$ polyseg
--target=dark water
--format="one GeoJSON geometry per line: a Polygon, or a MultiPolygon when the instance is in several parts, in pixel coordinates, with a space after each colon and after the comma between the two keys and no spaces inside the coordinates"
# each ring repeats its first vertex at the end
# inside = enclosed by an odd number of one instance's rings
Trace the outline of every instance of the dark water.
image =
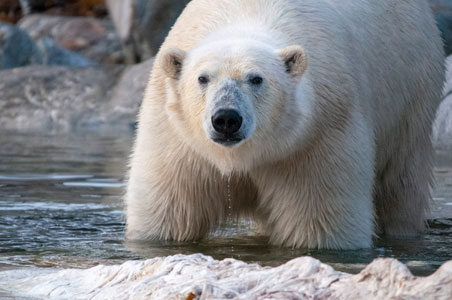
{"type": "Polygon", "coordinates": [[[374,249],[351,251],[337,251],[293,249],[269,246],[265,237],[253,236],[250,232],[248,222],[244,221],[238,224],[229,224],[205,240],[193,243],[123,243],[124,222],[121,199],[124,187],[124,181],[127,159],[133,139],[132,134],[98,134],[88,133],[80,134],[40,135],[9,133],[0,133],[0,271],[21,267],[86,268],[100,264],[114,264],[133,259],[141,259],[180,253],[187,254],[200,252],[220,259],[228,257],[274,266],[303,255],[310,255],[332,265],[339,270],[356,273],[376,257],[395,257],[406,263],[415,274],[424,275],[432,273],[444,262],[452,258],[452,154],[442,153],[438,155],[436,173],[437,186],[434,192],[435,201],[430,228],[423,238],[402,240],[377,240],[374,249]]]}

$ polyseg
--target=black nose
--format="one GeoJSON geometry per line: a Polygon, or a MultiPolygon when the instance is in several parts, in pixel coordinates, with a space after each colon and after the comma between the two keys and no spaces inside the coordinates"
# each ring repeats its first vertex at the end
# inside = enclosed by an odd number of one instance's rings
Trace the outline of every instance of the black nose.
{"type": "Polygon", "coordinates": [[[242,124],[242,118],[239,113],[235,110],[231,109],[220,109],[213,115],[211,120],[213,126],[216,131],[222,134],[232,134],[237,132],[240,128],[242,124]]]}

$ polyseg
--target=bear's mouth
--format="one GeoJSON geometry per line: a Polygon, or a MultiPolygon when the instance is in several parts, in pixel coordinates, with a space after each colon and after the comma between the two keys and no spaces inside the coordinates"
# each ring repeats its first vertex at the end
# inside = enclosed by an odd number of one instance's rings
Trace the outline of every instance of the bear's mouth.
{"type": "Polygon", "coordinates": [[[244,139],[241,137],[216,137],[211,139],[216,143],[223,145],[221,146],[231,147],[241,142],[244,139]]]}

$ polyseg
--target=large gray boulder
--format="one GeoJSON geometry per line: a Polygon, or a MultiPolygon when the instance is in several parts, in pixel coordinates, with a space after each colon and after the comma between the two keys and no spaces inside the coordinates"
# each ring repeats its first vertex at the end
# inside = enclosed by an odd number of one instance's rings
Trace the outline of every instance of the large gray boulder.
{"type": "Polygon", "coordinates": [[[136,121],[138,112],[144,95],[145,89],[149,80],[150,73],[154,62],[153,58],[139,64],[127,67],[121,76],[117,84],[113,89],[110,104],[106,109],[108,110],[104,115],[115,120],[115,122],[119,123],[133,125],[136,121]]]}
{"type": "Polygon", "coordinates": [[[447,58],[446,63],[447,70],[446,73],[446,80],[444,88],[444,97],[437,111],[435,123],[434,122],[433,137],[434,143],[437,149],[452,149],[452,55],[447,58]]]}
{"type": "Polygon", "coordinates": [[[53,40],[57,46],[66,50],[72,51],[94,62],[105,64],[115,64],[124,62],[124,54],[121,43],[117,35],[113,24],[108,20],[85,17],[71,17],[43,15],[36,14],[24,17],[18,24],[19,28],[27,32],[36,41],[46,37],[53,40]]]}
{"type": "Polygon", "coordinates": [[[438,27],[440,30],[444,41],[446,54],[448,55],[452,54],[452,0],[430,0],[430,3],[433,10],[438,27]]]}
{"type": "MultiPolygon", "coordinates": [[[[140,64],[127,67],[110,65],[87,67],[56,67],[34,66],[0,71],[0,128],[16,130],[32,130],[49,129],[61,131],[66,131],[75,129],[112,128],[128,130],[135,125],[139,109],[154,61],[151,59],[140,64]]],[[[49,60],[57,60],[58,54],[49,60]]],[[[60,59],[68,59],[63,54],[60,59]]]]}
{"type": "Polygon", "coordinates": [[[36,45],[29,35],[24,31],[12,25],[0,22],[0,69],[7,69],[33,64],[38,64],[42,62],[41,55],[36,45]]]}
{"type": "Polygon", "coordinates": [[[94,63],[86,58],[76,53],[62,48],[58,45],[51,39],[47,37],[44,37],[37,41],[37,46],[40,51],[42,59],[42,64],[47,65],[75,66],[81,66],[79,67],[90,66],[94,64],[94,63]]]}
{"type": "Polygon", "coordinates": [[[444,48],[447,55],[448,55],[452,54],[452,11],[443,11],[435,13],[435,18],[437,22],[438,28],[440,29],[441,33],[444,43],[444,48]]]}
{"type": "Polygon", "coordinates": [[[0,69],[8,69],[30,65],[40,64],[49,65],[82,66],[86,66],[93,65],[93,62],[76,53],[62,48],[47,36],[40,38],[37,42],[32,39],[27,32],[15,26],[0,22],[0,69]]]}
{"type": "MultiPolygon", "coordinates": [[[[30,66],[21,68],[0,71],[0,128],[16,130],[41,130],[50,129],[64,131],[76,128],[91,128],[101,126],[107,118],[101,115],[109,104],[112,88],[116,83],[123,68],[118,66],[102,67],[80,67],[30,66]]],[[[114,124],[114,120],[109,120],[109,124],[114,124]]]]}
{"type": "Polygon", "coordinates": [[[129,61],[141,61],[149,58],[155,55],[170,29],[175,22],[177,18],[190,0],[107,0],[107,5],[111,17],[117,29],[117,31],[121,39],[126,46],[129,61]]]}

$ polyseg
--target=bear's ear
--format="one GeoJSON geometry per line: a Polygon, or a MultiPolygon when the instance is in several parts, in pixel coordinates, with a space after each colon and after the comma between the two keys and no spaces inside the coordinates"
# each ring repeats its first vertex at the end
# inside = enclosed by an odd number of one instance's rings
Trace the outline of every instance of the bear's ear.
{"type": "Polygon", "coordinates": [[[305,50],[301,46],[293,45],[295,46],[290,46],[283,49],[277,51],[285,66],[287,72],[296,78],[300,77],[306,70],[307,66],[307,56],[305,50]]]}
{"type": "Polygon", "coordinates": [[[161,64],[162,68],[168,77],[175,79],[179,78],[183,63],[186,56],[186,52],[180,49],[175,48],[171,48],[166,50],[165,50],[161,57],[161,64]]]}

